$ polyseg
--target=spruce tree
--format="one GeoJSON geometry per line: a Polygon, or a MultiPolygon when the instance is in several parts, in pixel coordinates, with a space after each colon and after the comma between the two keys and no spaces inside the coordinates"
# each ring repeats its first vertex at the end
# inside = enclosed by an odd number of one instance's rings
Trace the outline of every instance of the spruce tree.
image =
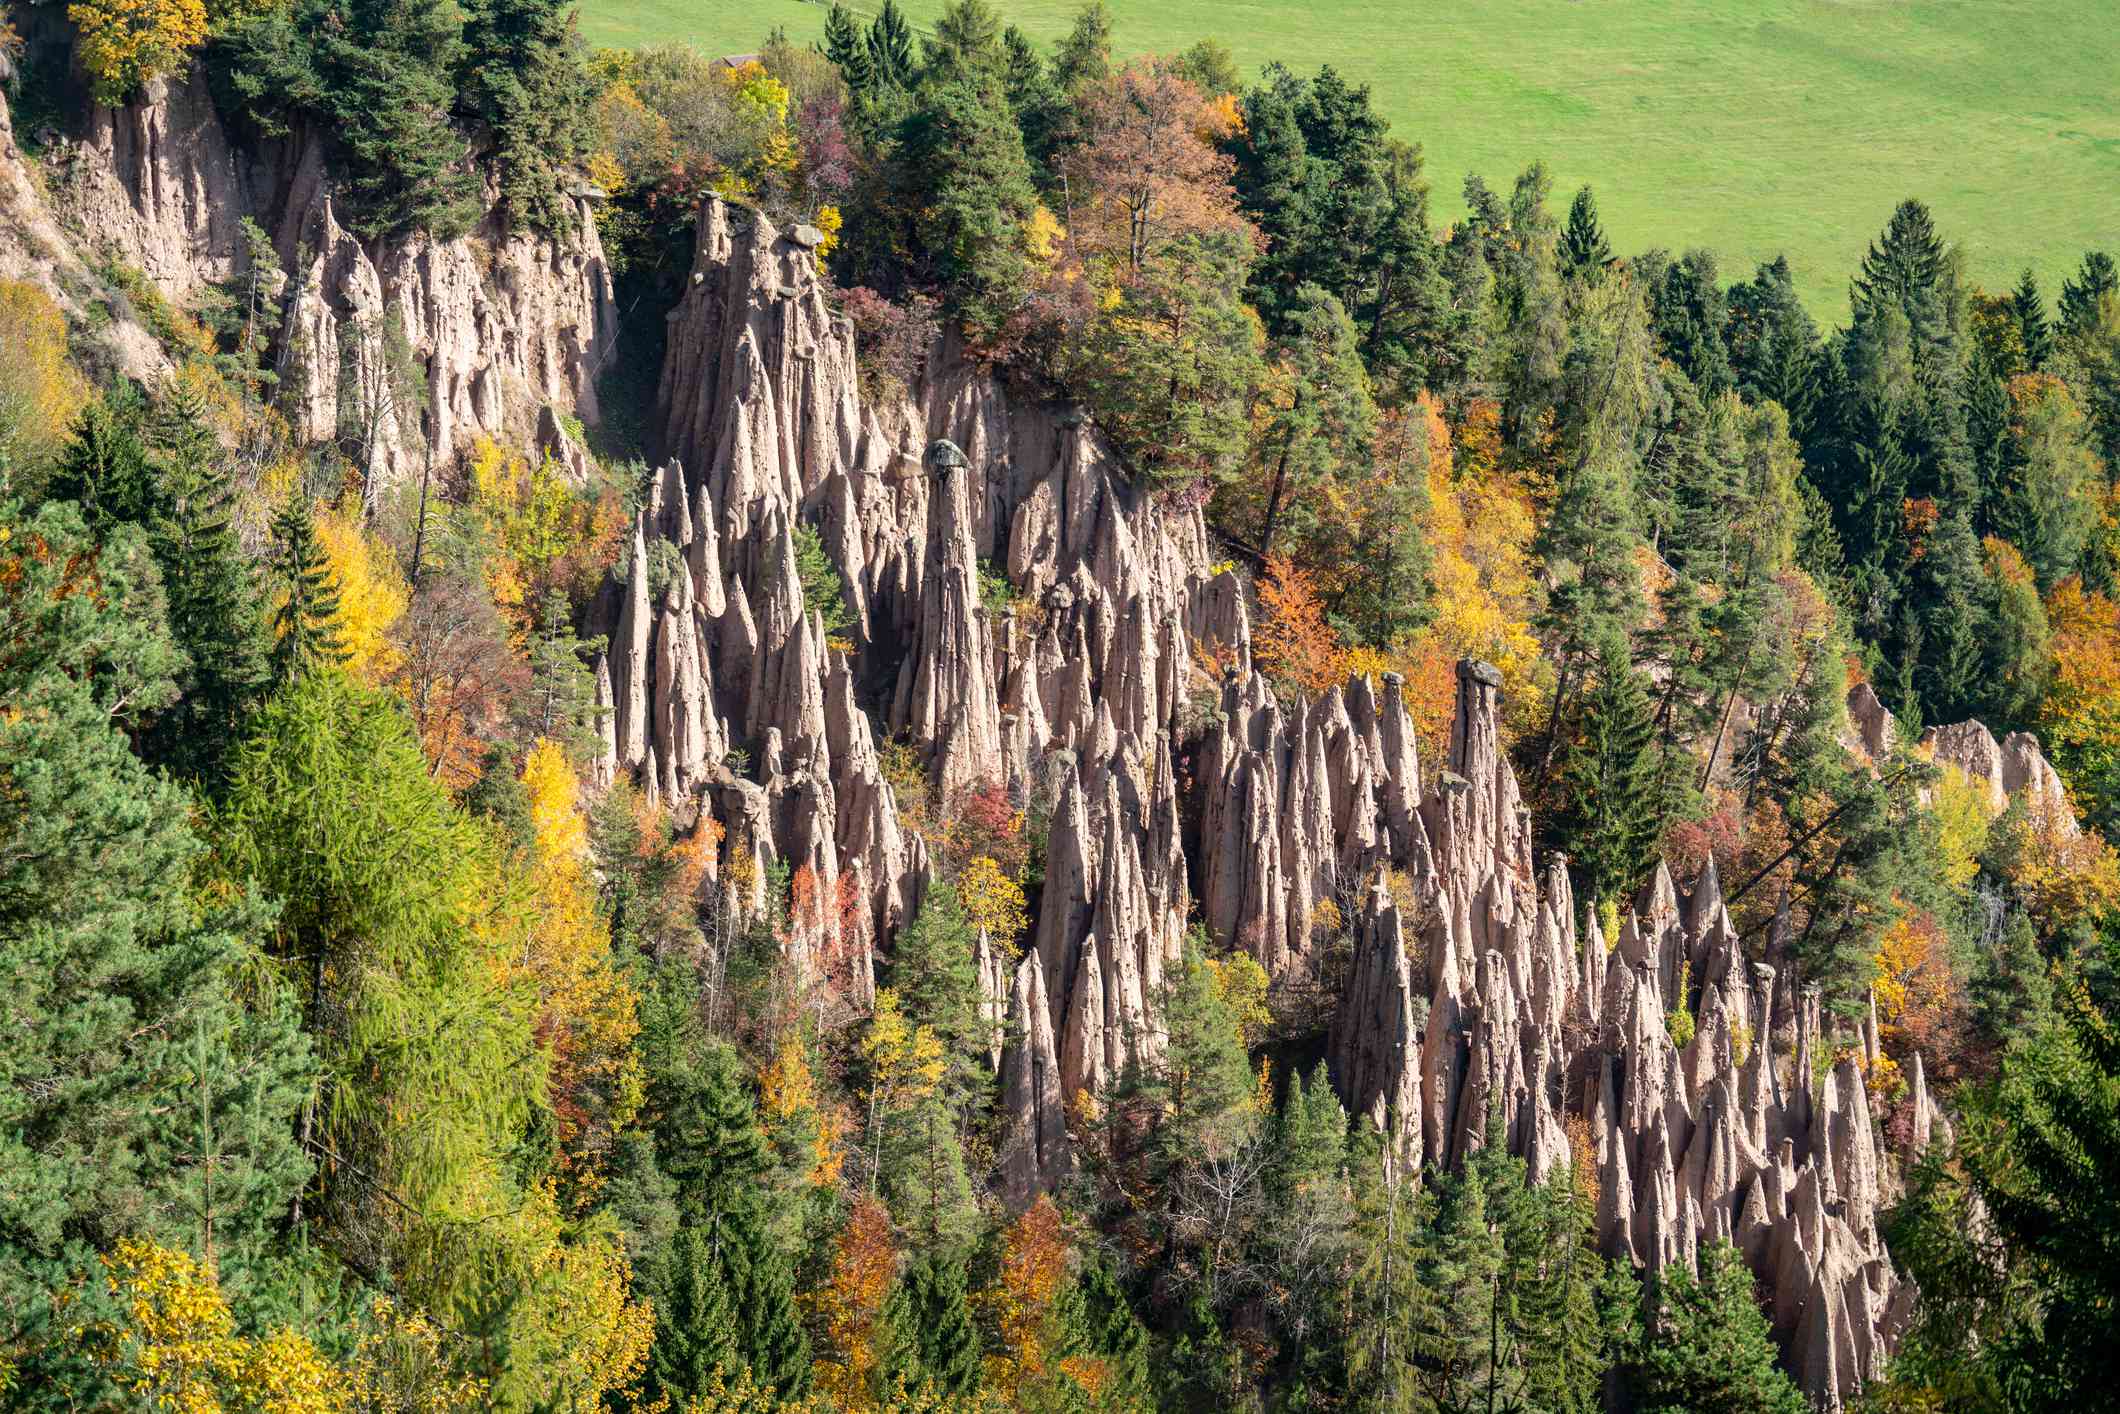
{"type": "Polygon", "coordinates": [[[2102,251],[2093,250],[2086,253],[2076,274],[2064,282],[2058,305],[2058,324],[2064,333],[2080,336],[2089,334],[2098,325],[2100,301],[2120,289],[2120,273],[2111,257],[2102,251]]]}
{"type": "Polygon", "coordinates": [[[2027,364],[2033,370],[2043,369],[2054,351],[2053,331],[2047,319],[2043,298],[2032,271],[2026,267],[2011,297],[2011,310],[2017,322],[2027,364]]]}
{"type": "Polygon", "coordinates": [[[942,1043],[946,1068],[944,1090],[952,1106],[968,1107],[987,1082],[988,1066],[985,1058],[987,1025],[981,1015],[982,998],[975,955],[978,937],[966,919],[955,887],[940,878],[927,889],[913,921],[896,939],[890,973],[891,984],[898,992],[910,1023],[930,1028],[942,1043]]]}
{"type": "Polygon", "coordinates": [[[1935,228],[1931,214],[1923,203],[1910,199],[1899,203],[1882,234],[1870,245],[1852,282],[1851,301],[1859,315],[1894,308],[1906,317],[1918,349],[1951,339],[1946,285],[1952,274],[1945,244],[1935,228]]]}
{"type": "Polygon", "coordinates": [[[663,1169],[677,1185],[680,1211],[688,1222],[704,1225],[748,1202],[771,1165],[771,1153],[742,1076],[740,1059],[726,1045],[712,1044],[697,1069],[671,1078],[655,1099],[661,1110],[656,1136],[663,1169]]]}
{"type": "Polygon", "coordinates": [[[281,686],[318,667],[340,665],[347,659],[338,624],[340,608],[338,584],[318,541],[308,495],[297,485],[273,520],[274,553],[271,568],[273,582],[284,598],[273,613],[274,646],[271,657],[272,678],[281,686]]]}
{"type": "Polygon", "coordinates": [[[1665,1267],[1651,1304],[1651,1319],[1631,1373],[1631,1387],[1643,1414],[1805,1414],[1810,1405],[1780,1369],[1769,1325],[1755,1298],[1753,1277],[1736,1248],[1726,1241],[1714,1241],[1700,1247],[1698,1276],[1681,1263],[1665,1267]]]}
{"type": "Polygon", "coordinates": [[[113,393],[89,402],[76,417],[70,437],[46,485],[44,499],[77,501],[91,528],[99,533],[116,522],[146,527],[155,518],[158,487],[140,425],[143,409],[122,394],[113,393]]]}
{"type": "Polygon", "coordinates": [[[978,1390],[982,1374],[980,1338],[972,1317],[966,1286],[966,1274],[960,1258],[928,1252],[909,1267],[885,1304],[882,1373],[886,1387],[900,1386],[909,1391],[925,1391],[929,1397],[967,1398],[978,1390]]]}
{"type": "Polygon", "coordinates": [[[999,17],[985,0],[949,0],[935,21],[930,35],[923,39],[923,80],[930,82],[970,76],[976,72],[999,73],[1005,59],[999,17]]]}
{"type": "MultiPolygon", "coordinates": [[[[0,1029],[0,1287],[8,1353],[62,1358],[75,1344],[53,1320],[47,1293],[122,1236],[146,1236],[215,1260],[235,1287],[310,1169],[292,1139],[295,1110],[310,1087],[311,1061],[274,972],[250,965],[269,925],[245,888],[206,889],[207,846],[193,833],[196,801],[133,754],[123,733],[173,697],[181,657],[167,634],[154,562],[138,528],[119,524],[92,541],[76,506],[54,502],[29,515],[0,502],[0,703],[0,988],[10,1022],[0,1029]]],[[[45,1382],[34,1359],[14,1370],[18,1390],[35,1392],[45,1382]]]]}
{"type": "Polygon", "coordinates": [[[1640,883],[1654,857],[1661,826],[1652,746],[1654,729],[1647,696],[1623,638],[1611,632],[1600,639],[1595,655],[1594,677],[1585,697],[1573,737],[1566,747],[1561,772],[1562,805],[1556,829],[1561,848],[1573,864],[1585,895],[1602,901],[1628,897],[1640,883]]]}
{"type": "Polygon", "coordinates": [[[179,385],[168,390],[155,410],[151,439],[156,487],[148,530],[167,594],[169,627],[190,664],[180,679],[183,697],[156,720],[142,743],[148,759],[215,788],[224,778],[224,762],[237,744],[267,682],[266,644],[254,573],[237,539],[231,519],[232,490],[201,394],[179,385]]]}
{"type": "Polygon", "coordinates": [[[583,158],[587,132],[584,116],[594,96],[571,0],[463,0],[463,43],[455,74],[459,105],[465,117],[483,125],[492,137],[502,199],[509,218],[523,228],[563,232],[573,217],[562,190],[562,172],[583,158]]]}
{"type": "Polygon", "coordinates": [[[792,1265],[776,1244],[767,1222],[765,1195],[755,1191],[722,1218],[717,1236],[717,1254],[729,1299],[736,1313],[740,1353],[756,1382],[790,1400],[798,1399],[808,1391],[811,1378],[811,1349],[796,1301],[792,1265]]]}
{"type": "Polygon", "coordinates": [[[849,90],[858,100],[875,81],[868,46],[859,24],[845,5],[835,0],[825,18],[824,53],[838,69],[849,90]]]}
{"type": "Polygon", "coordinates": [[[426,231],[445,241],[468,230],[478,216],[477,178],[465,161],[469,144],[449,119],[458,97],[456,76],[464,58],[464,12],[448,0],[298,0],[292,5],[262,7],[229,24],[229,85],[249,113],[270,133],[312,122],[330,145],[342,178],[344,221],[369,239],[426,231]]]}
{"type": "Polygon", "coordinates": [[[945,310],[977,334],[995,334],[1019,305],[1028,283],[1027,225],[1038,203],[1022,135],[1004,89],[999,64],[978,63],[965,68],[945,65],[934,79],[922,81],[910,111],[897,128],[886,180],[897,230],[916,278],[941,289],[945,310]]]}
{"type": "Polygon", "coordinates": [[[1073,26],[1054,51],[1051,68],[1056,84],[1062,93],[1074,93],[1084,86],[1102,83],[1112,72],[1114,17],[1102,0],[1091,0],[1077,12],[1073,26]]]}
{"type": "Polygon", "coordinates": [[[656,1304],[656,1327],[643,1393],[650,1401],[666,1395],[676,1407],[706,1392],[715,1371],[731,1376],[746,1362],[737,1342],[738,1324],[725,1283],[723,1267],[702,1227],[688,1224],[677,1228],[662,1259],[668,1273],[656,1304]]]}
{"type": "Polygon", "coordinates": [[[1594,284],[1602,279],[1606,268],[1612,261],[1612,252],[1600,224],[1591,187],[1585,184],[1574,197],[1559,246],[1559,266],[1563,276],[1594,284]]]}
{"type": "Polygon", "coordinates": [[[1150,1389],[1149,1368],[1150,1340],[1110,1263],[1093,1257],[1085,1261],[1077,1278],[1064,1288],[1057,1301],[1061,1329],[1060,1356],[1087,1356],[1101,1365],[1099,1389],[1110,1393],[1107,1407],[1128,1409],[1146,1406],[1150,1389]]]}
{"type": "Polygon", "coordinates": [[[895,0],[886,0],[870,26],[866,38],[870,72],[874,84],[885,88],[905,88],[910,86],[913,76],[913,60],[911,30],[895,0]]]}

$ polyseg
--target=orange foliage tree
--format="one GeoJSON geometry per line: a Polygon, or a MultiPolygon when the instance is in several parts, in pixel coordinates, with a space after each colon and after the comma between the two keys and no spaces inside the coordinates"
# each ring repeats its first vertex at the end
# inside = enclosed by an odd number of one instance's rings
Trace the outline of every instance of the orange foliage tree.
{"type": "Polygon", "coordinates": [[[1063,1335],[1058,1304],[1069,1278],[1069,1247],[1059,1211],[1050,1198],[1042,1195],[1008,1228],[999,1267],[991,1286],[981,1293],[981,1310],[993,1334],[996,1353],[985,1360],[985,1386],[1007,1407],[1073,1407],[1083,1393],[1095,1395],[1107,1378],[1101,1361],[1086,1355],[1057,1357],[1063,1335]]]}
{"type": "Polygon", "coordinates": [[[1243,233],[1249,229],[1238,209],[1233,185],[1234,160],[1216,145],[1230,130],[1231,109],[1210,100],[1162,60],[1136,60],[1087,93],[1081,107],[1086,140],[1062,158],[1067,204],[1063,217],[1077,260],[1130,282],[1139,279],[1151,252],[1179,234],[1243,233]]]}
{"type": "Polygon", "coordinates": [[[1880,933],[1873,959],[1873,983],[1882,1035],[1889,1049],[1902,1056],[1910,1050],[1920,1050],[1930,1068],[1949,1065],[1960,1007],[1960,993],[1949,964],[1947,936],[1932,914],[1904,906],[1903,901],[1894,920],[1880,933]]]}
{"type": "Polygon", "coordinates": [[[1272,678],[1310,696],[1318,696],[1344,681],[1347,673],[1346,650],[1327,621],[1311,577],[1284,555],[1269,555],[1257,586],[1260,616],[1253,633],[1253,651],[1259,667],[1272,678]]]}
{"type": "Polygon", "coordinates": [[[877,1341],[882,1310],[896,1278],[897,1253],[893,1243],[888,1209],[874,1197],[857,1200],[834,1245],[832,1266],[824,1282],[805,1299],[822,1333],[825,1351],[813,1368],[816,1390],[828,1407],[852,1412],[879,1409],[876,1387],[877,1341]]]}

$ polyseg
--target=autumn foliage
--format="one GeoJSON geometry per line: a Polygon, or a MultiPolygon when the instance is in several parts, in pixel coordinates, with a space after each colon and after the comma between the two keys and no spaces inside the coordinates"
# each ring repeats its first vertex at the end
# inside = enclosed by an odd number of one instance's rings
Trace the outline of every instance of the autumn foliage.
{"type": "Polygon", "coordinates": [[[1311,576],[1285,555],[1269,555],[1257,585],[1260,618],[1253,631],[1253,650],[1258,665],[1267,675],[1315,698],[1346,680],[1346,650],[1328,622],[1311,576]]]}

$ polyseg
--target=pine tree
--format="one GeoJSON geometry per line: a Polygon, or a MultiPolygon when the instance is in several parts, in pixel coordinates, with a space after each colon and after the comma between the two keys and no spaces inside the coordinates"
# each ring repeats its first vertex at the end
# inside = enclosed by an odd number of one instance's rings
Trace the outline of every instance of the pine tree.
{"type": "Polygon", "coordinates": [[[533,1035],[535,976],[520,962],[523,939],[499,893],[500,857],[494,842],[434,778],[400,700],[356,685],[341,669],[321,668],[298,677],[267,701],[234,759],[215,860],[230,882],[248,879],[280,902],[272,948],[299,991],[324,1074],[301,1133],[337,1155],[311,1211],[350,1259],[388,1268],[410,1300],[468,1299],[463,1282],[491,1277],[503,1297],[521,1254],[509,1245],[512,1226],[487,1217],[524,1201],[507,1162],[534,1123],[545,1124],[543,1059],[533,1035]],[[379,1186],[399,1203],[378,1200],[379,1186]]]}
{"type": "Polygon", "coordinates": [[[988,1066],[984,1058],[987,1029],[980,1012],[982,1000],[975,955],[977,936],[966,919],[955,887],[939,878],[924,894],[917,914],[896,940],[889,978],[914,1025],[928,1027],[943,1044],[946,1095],[953,1106],[968,1107],[986,1083],[988,1066]]]}
{"type": "MultiPolygon", "coordinates": [[[[2058,1010],[2006,1054],[1996,1080],[1959,1091],[1956,1143],[1934,1143],[1911,1173],[1907,1193],[1885,1229],[1893,1259],[1920,1283],[1921,1299],[1893,1368],[1895,1380],[1950,1408],[2008,1408],[2047,1413],[2112,1407],[2110,1353],[2116,1333],[2116,1278],[2109,1255],[2120,1240],[2120,1210],[2104,1177],[2120,1147],[2120,955],[2112,917],[2102,922],[2103,945],[2088,956],[2086,971],[2057,989],[2058,1010]]],[[[2023,977],[2044,983],[2035,943],[2024,936],[2023,977]]],[[[2012,1012],[2019,1021],[2039,1013],[2036,1005],[2012,1012]]],[[[1995,997],[2008,1006],[2033,999],[1995,997]]]]}
{"type": "Polygon", "coordinates": [[[1682,1264],[1665,1267],[1652,1302],[1652,1319],[1631,1373],[1631,1384],[1644,1414],[1804,1414],[1810,1405],[1778,1367],[1771,1332],[1755,1298],[1753,1277],[1736,1248],[1724,1240],[1702,1245],[1697,1276],[1682,1264]]]}
{"type": "Polygon", "coordinates": [[[337,583],[318,540],[307,494],[297,485],[273,520],[274,555],[271,568],[273,581],[285,597],[273,613],[274,646],[271,659],[272,677],[281,686],[321,666],[338,666],[347,660],[338,625],[340,607],[337,583]]]}
{"type": "Polygon", "coordinates": [[[1590,185],[1584,185],[1574,197],[1559,248],[1559,265],[1562,275],[1592,283],[1599,282],[1613,259],[1611,249],[1599,222],[1595,200],[1590,185]]]}
{"type": "Polygon", "coordinates": [[[2047,319],[2043,298],[2032,271],[2026,267],[2011,297],[2011,308],[2017,322],[2027,365],[2034,371],[2044,368],[2054,349],[2053,331],[2047,319]]]}
{"type": "Polygon", "coordinates": [[[2064,282],[2058,305],[2058,322],[2061,330],[2068,334],[2080,336],[2089,334],[2098,325],[2100,301],[2120,290],[2120,273],[2111,257],[2102,251],[2093,250],[2086,253],[2076,274],[2064,282]]]}
{"type": "Polygon", "coordinates": [[[1610,633],[1601,640],[1595,655],[1594,679],[1585,696],[1574,738],[1567,746],[1561,774],[1562,810],[1556,823],[1560,846],[1574,865],[1585,896],[1602,900],[1628,897],[1643,878],[1655,854],[1661,826],[1652,746],[1654,727],[1645,690],[1632,665],[1624,639],[1610,633]]]}
{"type": "Polygon", "coordinates": [[[1809,418],[1813,372],[1820,351],[1816,328],[1794,287],[1793,275],[1785,258],[1759,266],[1752,280],[1732,286],[1728,294],[1724,338],[1737,391],[1749,401],[1771,400],[1781,404],[1793,424],[1801,430],[1809,418]]]}

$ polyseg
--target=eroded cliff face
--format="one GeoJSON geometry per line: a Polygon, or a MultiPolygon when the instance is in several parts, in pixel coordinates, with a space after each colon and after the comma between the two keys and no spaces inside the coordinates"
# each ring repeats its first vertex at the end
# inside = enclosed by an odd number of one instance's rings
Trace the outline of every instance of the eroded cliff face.
{"type": "Polygon", "coordinates": [[[556,434],[549,410],[596,421],[595,379],[617,335],[613,287],[585,198],[571,201],[572,234],[559,237],[508,230],[489,191],[486,217],[463,238],[362,241],[343,225],[320,142],[313,135],[244,150],[232,142],[201,81],[153,80],[138,100],[120,109],[92,109],[84,133],[57,146],[47,160],[50,224],[66,257],[76,264],[114,258],[139,269],[167,296],[180,302],[249,273],[245,217],[265,230],[285,274],[266,295],[268,332],[296,434],[315,441],[337,436],[349,420],[378,433],[359,437],[371,486],[382,486],[417,469],[427,449],[447,460],[481,434],[520,444],[556,434]],[[388,391],[386,329],[394,321],[428,387],[426,405],[388,391]]]}
{"type": "MultiPolygon", "coordinates": [[[[1712,868],[1682,891],[1662,867],[1611,938],[1579,914],[1562,860],[1533,860],[1530,823],[1499,739],[1499,674],[1463,663],[1447,760],[1423,765],[1397,681],[1354,680],[1311,703],[1282,703],[1251,665],[1244,597],[1233,576],[1212,574],[1199,509],[1138,493],[1080,412],[1017,400],[943,341],[909,400],[878,407],[861,398],[851,334],[816,272],[813,232],[780,233],[756,215],[713,202],[702,211],[690,290],[672,315],[660,410],[666,462],[638,522],[600,686],[613,710],[604,766],[722,829],[718,870],[761,906],[759,861],[786,860],[799,880],[790,957],[850,1012],[871,1001],[878,953],[917,906],[932,866],[879,768],[879,736],[912,742],[943,791],[992,780],[1054,801],[1042,902],[1020,961],[997,939],[979,944],[1006,1116],[999,1180],[1014,1203],[1050,1189],[1073,1167],[1067,1103],[1165,1044],[1155,1000],[1192,916],[1285,982],[1315,977],[1321,935],[1348,930],[1355,949],[1331,1011],[1329,1067],[1344,1102],[1390,1135],[1393,1163],[1451,1165],[1495,1136],[1542,1176],[1576,1160],[1597,1168],[1601,1242],[1649,1270],[1693,1261],[1701,1240],[1734,1240],[1764,1285],[1789,1367],[1827,1407],[1879,1372],[1912,1295],[1891,1270],[1876,1224],[1904,1157],[1881,1152],[1864,1074],[1879,1052],[1876,1025],[1830,1031],[1815,995],[1746,956],[1712,868]],[[831,642],[796,573],[793,530],[811,523],[844,575],[851,626],[831,642]],[[1006,569],[1011,607],[982,603],[980,565],[1006,569]],[[1666,1017],[1682,1009],[1695,1019],[1689,1044],[1675,1046],[1666,1017]],[[737,747],[750,755],[741,778],[724,760],[737,747]]],[[[2033,743],[1966,749],[1979,727],[1937,733],[1933,748],[2008,794],[2059,789],[2033,743]]],[[[1917,1145],[1945,1124],[1915,1064],[1910,1078],[1917,1145]]],[[[1856,732],[1883,742],[1890,730],[1857,702],[1856,732]]]]}

